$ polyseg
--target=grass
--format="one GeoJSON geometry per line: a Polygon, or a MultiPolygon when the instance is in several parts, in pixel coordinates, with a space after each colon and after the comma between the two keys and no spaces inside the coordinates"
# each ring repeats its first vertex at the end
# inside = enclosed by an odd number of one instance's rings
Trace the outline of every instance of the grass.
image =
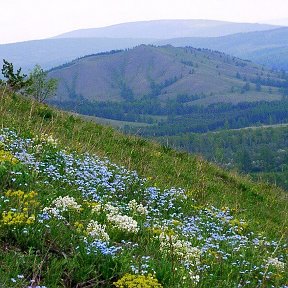
{"type": "Polygon", "coordinates": [[[0,210],[2,217],[0,221],[0,287],[23,287],[41,285],[49,287],[113,287],[114,283],[126,283],[124,287],[133,287],[131,283],[141,283],[142,287],[155,287],[157,282],[166,287],[274,287],[286,287],[287,271],[281,267],[287,260],[287,194],[280,189],[261,183],[254,183],[249,178],[229,173],[195,156],[180,152],[137,137],[126,136],[112,129],[27,100],[15,95],[1,93],[0,126],[10,130],[1,130],[2,154],[0,161],[0,210]]]}

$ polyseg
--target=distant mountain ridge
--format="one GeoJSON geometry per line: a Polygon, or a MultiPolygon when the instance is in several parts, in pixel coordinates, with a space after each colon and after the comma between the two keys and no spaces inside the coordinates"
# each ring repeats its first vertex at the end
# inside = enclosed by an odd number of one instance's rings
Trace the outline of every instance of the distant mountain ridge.
{"type": "Polygon", "coordinates": [[[207,48],[221,51],[242,58],[251,60],[269,67],[288,70],[288,50],[287,46],[288,32],[287,28],[277,28],[277,26],[254,24],[243,24],[217,21],[191,20],[175,20],[171,22],[163,20],[161,21],[151,21],[136,23],[128,23],[116,25],[104,28],[99,28],[105,37],[87,38],[85,33],[93,31],[89,29],[84,33],[80,31],[72,32],[63,36],[68,38],[57,38],[31,41],[9,44],[4,44],[0,45],[0,59],[6,59],[14,63],[14,67],[22,67],[26,74],[36,63],[41,65],[44,69],[48,69],[87,55],[114,50],[132,48],[141,44],[150,44],[159,45],[170,44],[176,46],[193,46],[201,48],[207,48]],[[211,35],[212,31],[219,29],[217,33],[233,33],[239,31],[240,27],[242,33],[235,34],[218,37],[204,37],[205,33],[211,35]],[[118,38],[127,35],[129,31],[125,30],[122,34],[118,31],[122,27],[130,27],[131,24],[134,28],[130,29],[131,34],[133,29],[135,38],[118,38]],[[138,38],[147,36],[149,35],[144,33],[148,26],[152,27],[150,30],[154,37],[143,38],[138,38]],[[265,31],[244,32],[248,29],[264,29],[265,31]],[[200,34],[202,37],[182,37],[189,32],[191,36],[200,34]],[[142,32],[135,32],[140,27],[144,27],[142,32]],[[76,32],[80,38],[70,38],[70,36],[76,37],[76,32]],[[107,38],[113,35],[117,38],[107,38]],[[160,25],[158,30],[156,23],[160,25]],[[194,29],[198,25],[199,30],[194,29]],[[203,25],[200,28],[200,21],[203,25]],[[168,39],[163,39],[164,35],[168,39]]]}
{"type": "Polygon", "coordinates": [[[14,63],[15,67],[22,67],[24,71],[28,72],[36,63],[41,65],[45,69],[49,69],[83,56],[106,51],[131,48],[140,44],[148,44],[153,43],[156,39],[127,39],[99,38],[85,38],[81,39],[77,38],[66,38],[64,39],[48,39],[22,42],[11,44],[4,44],[0,45],[0,60],[6,59],[14,63]]]}
{"type": "Polygon", "coordinates": [[[281,28],[265,31],[261,31],[245,33],[240,33],[218,37],[192,37],[168,39],[155,42],[159,45],[165,45],[167,44],[179,47],[191,46],[197,48],[206,48],[224,52],[225,53],[239,57],[243,59],[248,59],[260,64],[264,64],[272,68],[288,70],[288,27],[281,28]]]}
{"type": "Polygon", "coordinates": [[[82,29],[69,32],[57,36],[54,38],[96,38],[100,37],[117,38],[150,38],[163,39],[181,37],[215,37],[237,33],[241,32],[260,31],[273,29],[279,27],[274,25],[253,23],[241,23],[227,22],[225,21],[188,19],[186,20],[163,20],[143,21],[124,23],[98,28],[82,29]]]}

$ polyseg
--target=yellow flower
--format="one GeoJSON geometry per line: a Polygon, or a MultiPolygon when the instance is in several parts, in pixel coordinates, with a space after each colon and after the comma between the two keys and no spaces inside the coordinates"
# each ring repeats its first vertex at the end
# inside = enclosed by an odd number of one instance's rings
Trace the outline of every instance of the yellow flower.
{"type": "Polygon", "coordinates": [[[34,223],[35,221],[35,215],[33,214],[29,217],[28,218],[26,221],[26,225],[27,223],[28,225],[34,223]]]}
{"type": "Polygon", "coordinates": [[[13,156],[10,152],[2,150],[0,150],[0,163],[3,162],[9,162],[13,164],[17,164],[19,161],[18,159],[13,156]]]}
{"type": "Polygon", "coordinates": [[[6,207],[7,210],[3,212],[0,219],[0,223],[2,223],[5,225],[25,225],[25,224],[29,225],[34,223],[36,218],[34,213],[36,207],[40,204],[35,198],[38,194],[34,191],[29,192],[31,193],[26,193],[20,190],[13,191],[9,190],[5,192],[5,196],[9,199],[9,207],[6,207]]]}
{"type": "Polygon", "coordinates": [[[129,274],[125,274],[123,277],[116,282],[113,283],[115,287],[120,288],[146,288],[159,288],[164,287],[158,282],[159,281],[155,278],[150,274],[146,275],[148,276],[142,275],[137,275],[129,274]]]}

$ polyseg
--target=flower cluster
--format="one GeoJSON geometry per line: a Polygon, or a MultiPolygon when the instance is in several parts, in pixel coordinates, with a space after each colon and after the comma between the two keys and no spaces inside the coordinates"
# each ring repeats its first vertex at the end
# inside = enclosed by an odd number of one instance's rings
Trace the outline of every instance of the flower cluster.
{"type": "Polygon", "coordinates": [[[54,200],[53,199],[52,206],[53,206],[58,209],[60,209],[63,211],[69,210],[70,209],[74,210],[78,210],[81,208],[81,204],[80,206],[73,197],[69,196],[63,196],[65,197],[60,196],[59,197],[54,200]]]}
{"type": "Polygon", "coordinates": [[[112,283],[118,288],[131,288],[135,287],[148,288],[159,288],[164,287],[158,282],[159,281],[150,274],[148,275],[141,275],[125,274],[123,277],[116,282],[112,283]]]}
{"type": "Polygon", "coordinates": [[[40,136],[36,135],[36,137],[34,139],[35,142],[47,143],[51,145],[56,147],[58,143],[58,139],[54,138],[54,136],[50,134],[51,135],[43,133],[40,136]]]}
{"type": "Polygon", "coordinates": [[[113,224],[116,229],[118,229],[123,232],[136,233],[140,230],[139,229],[137,222],[133,218],[126,215],[124,215],[111,213],[107,215],[107,218],[110,223],[113,224]]]}
{"type": "Polygon", "coordinates": [[[139,205],[135,199],[131,200],[128,204],[129,209],[133,212],[136,213],[137,213],[141,215],[145,215],[144,216],[148,214],[148,210],[147,207],[144,206],[140,203],[139,205]]]}
{"type": "MultiPolygon", "coordinates": [[[[25,225],[25,224],[29,225],[35,223],[35,211],[39,204],[39,203],[36,199],[38,193],[34,191],[27,193],[20,190],[15,191],[9,190],[5,192],[5,197],[2,214],[1,215],[1,222],[4,225],[25,225]]],[[[1,212],[1,205],[0,210],[1,212]]]]}
{"type": "Polygon", "coordinates": [[[10,162],[12,164],[17,164],[19,162],[17,158],[9,152],[8,151],[0,150],[0,163],[3,162],[10,162]]]}
{"type": "Polygon", "coordinates": [[[271,266],[278,270],[284,270],[285,266],[285,263],[281,261],[280,262],[278,258],[274,258],[270,257],[267,259],[266,266],[267,267],[271,266]]]}
{"type": "Polygon", "coordinates": [[[133,263],[130,266],[131,270],[134,274],[149,275],[147,274],[155,275],[156,273],[151,263],[153,259],[151,256],[144,256],[138,257],[134,256],[134,261],[130,261],[133,263]]]}
{"type": "Polygon", "coordinates": [[[62,217],[62,212],[74,210],[75,211],[80,211],[81,207],[76,201],[73,197],[69,196],[60,196],[54,200],[53,201],[49,207],[44,207],[42,217],[48,219],[52,216],[57,218],[60,219],[64,219],[63,215],[62,217]]]}
{"type": "MultiPolygon", "coordinates": [[[[197,202],[189,197],[184,189],[178,188],[161,189],[157,187],[151,187],[146,179],[140,178],[135,171],[129,171],[123,167],[115,165],[106,159],[101,159],[94,155],[71,153],[59,149],[54,145],[45,145],[51,141],[40,139],[24,139],[6,128],[0,132],[0,138],[6,153],[18,160],[20,164],[12,168],[25,167],[25,175],[31,173],[36,181],[24,182],[19,189],[20,181],[13,181],[17,176],[14,170],[7,174],[7,185],[2,187],[17,187],[0,195],[1,229],[5,226],[6,230],[21,230],[7,223],[27,224],[37,220],[35,232],[48,237],[55,237],[55,247],[63,247],[68,260],[70,251],[92,261],[101,261],[101,272],[106,270],[109,279],[115,279],[115,275],[126,275],[115,283],[115,287],[161,287],[156,278],[146,276],[147,274],[160,275],[164,287],[212,287],[215,282],[215,274],[223,280],[226,276],[229,287],[285,287],[287,276],[287,243],[283,240],[272,241],[254,233],[245,221],[236,219],[233,211],[228,208],[219,209],[210,205],[197,206],[197,202]],[[42,193],[26,192],[29,187],[43,187],[42,193]],[[42,210],[39,201],[48,206],[42,210]],[[65,240],[65,232],[71,239],[65,240]],[[48,199],[54,199],[51,203],[47,204],[48,199]],[[68,242],[72,249],[65,247],[68,242]],[[38,145],[42,146],[39,154],[38,145]],[[125,274],[129,272],[137,275],[125,274]],[[223,276],[219,274],[220,268],[223,276]]],[[[28,229],[35,229],[31,224],[28,229]]]]}
{"type": "Polygon", "coordinates": [[[86,231],[88,235],[95,239],[100,240],[105,242],[109,242],[110,238],[106,231],[105,230],[106,226],[104,225],[99,224],[97,221],[92,220],[88,223],[86,231]]]}
{"type": "Polygon", "coordinates": [[[162,232],[159,237],[160,243],[160,250],[167,254],[171,254],[172,256],[177,258],[183,266],[182,267],[186,269],[190,278],[194,283],[198,283],[200,280],[200,276],[196,273],[199,266],[201,264],[200,259],[202,253],[200,249],[192,246],[191,242],[179,239],[177,235],[168,235],[162,232]]]}
{"type": "Polygon", "coordinates": [[[180,259],[185,261],[192,261],[197,265],[201,264],[200,263],[201,250],[197,247],[193,247],[191,243],[188,241],[178,239],[178,235],[168,235],[164,233],[161,233],[159,237],[160,243],[160,249],[166,252],[170,252],[174,254],[180,259]]]}

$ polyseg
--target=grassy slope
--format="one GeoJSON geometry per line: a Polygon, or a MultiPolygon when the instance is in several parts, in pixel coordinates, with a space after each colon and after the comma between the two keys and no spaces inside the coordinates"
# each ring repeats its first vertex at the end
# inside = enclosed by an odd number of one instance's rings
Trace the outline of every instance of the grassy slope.
{"type": "Polygon", "coordinates": [[[90,101],[125,101],[121,96],[121,83],[127,85],[133,92],[136,100],[151,93],[151,81],[159,85],[176,78],[175,82],[169,83],[158,91],[157,97],[165,103],[169,99],[175,99],[178,94],[199,94],[204,93],[206,97],[195,101],[195,104],[206,105],[220,101],[233,103],[264,100],[270,101],[281,99],[281,95],[275,87],[271,87],[273,94],[269,94],[269,87],[263,86],[261,92],[256,92],[254,83],[250,85],[250,90],[242,95],[240,91],[245,84],[244,77],[249,81],[257,78],[260,74],[263,79],[269,76],[275,80],[281,80],[277,74],[271,73],[267,70],[262,71],[260,66],[220,53],[207,50],[199,51],[195,49],[176,48],[171,46],[155,47],[142,45],[130,50],[106,55],[91,55],[72,62],[67,66],[57,67],[50,72],[50,76],[59,79],[59,86],[57,100],[64,101],[77,101],[80,95],[90,101]],[[242,79],[236,78],[237,72],[241,75],[242,79]],[[230,92],[233,86],[234,92],[230,92]]]}
{"type": "Polygon", "coordinates": [[[51,133],[60,140],[61,145],[82,152],[89,152],[108,157],[111,161],[125,166],[129,169],[135,169],[142,176],[151,178],[151,184],[157,183],[158,187],[169,187],[173,186],[185,188],[195,198],[203,204],[210,203],[217,207],[228,206],[237,210],[238,216],[244,218],[252,229],[268,235],[281,235],[287,233],[287,220],[288,216],[287,201],[287,194],[280,189],[261,183],[254,183],[247,178],[234,174],[229,173],[192,155],[182,152],[178,152],[140,138],[120,134],[111,128],[98,125],[92,122],[84,121],[80,118],[72,116],[66,113],[35,104],[31,108],[31,102],[21,98],[0,93],[0,126],[13,128],[22,133],[30,131],[34,133],[51,133]],[[54,116],[49,119],[43,119],[43,114],[46,110],[54,116]]]}

